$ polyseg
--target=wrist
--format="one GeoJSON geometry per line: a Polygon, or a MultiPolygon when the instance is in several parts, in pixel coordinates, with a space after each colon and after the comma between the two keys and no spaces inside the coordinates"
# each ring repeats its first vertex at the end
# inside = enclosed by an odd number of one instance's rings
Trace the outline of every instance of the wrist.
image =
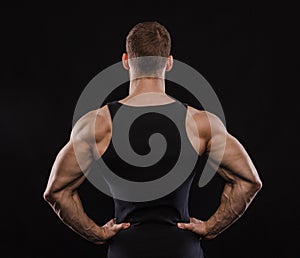
{"type": "Polygon", "coordinates": [[[95,244],[100,245],[105,243],[106,239],[105,229],[102,227],[97,225],[94,229],[95,235],[95,237],[94,237],[92,242],[95,244]]]}
{"type": "Polygon", "coordinates": [[[209,221],[204,222],[204,233],[202,238],[209,240],[214,238],[220,233],[216,231],[215,226],[216,225],[213,221],[212,219],[207,220],[209,221]]]}

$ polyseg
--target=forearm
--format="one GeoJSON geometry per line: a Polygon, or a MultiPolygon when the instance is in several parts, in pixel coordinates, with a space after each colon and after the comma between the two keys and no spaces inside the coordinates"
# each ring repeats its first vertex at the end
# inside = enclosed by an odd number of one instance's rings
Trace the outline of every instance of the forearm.
{"type": "Polygon", "coordinates": [[[63,192],[47,198],[47,200],[52,207],[55,212],[62,221],[74,231],[86,239],[96,244],[101,244],[104,242],[103,237],[103,232],[102,228],[95,223],[92,219],[88,217],[84,210],[79,196],[77,191],[72,192],[63,192]]]}
{"type": "Polygon", "coordinates": [[[219,234],[240,218],[248,207],[251,202],[258,191],[259,190],[259,186],[252,184],[248,182],[239,183],[234,183],[230,182],[225,184],[221,199],[220,205],[216,211],[206,222],[206,232],[207,230],[206,238],[213,238],[219,234]]]}

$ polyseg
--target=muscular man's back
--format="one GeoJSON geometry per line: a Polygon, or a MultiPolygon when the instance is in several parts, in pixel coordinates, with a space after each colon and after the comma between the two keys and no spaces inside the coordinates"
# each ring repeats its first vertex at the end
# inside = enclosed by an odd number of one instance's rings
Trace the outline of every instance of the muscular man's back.
{"type": "MultiPolygon", "coordinates": [[[[173,64],[173,57],[171,53],[171,38],[165,27],[156,22],[146,22],[138,24],[131,29],[126,39],[126,52],[122,57],[123,66],[128,72],[130,81],[128,97],[122,100],[109,103],[100,109],[92,111],[82,117],[74,126],[69,140],[59,153],[53,165],[44,196],[45,200],[49,203],[62,221],[80,235],[90,241],[96,244],[110,243],[110,256],[119,258],[134,257],[134,242],[130,242],[130,236],[150,251],[152,247],[158,249],[151,252],[150,257],[202,257],[201,250],[198,238],[211,239],[215,237],[237,220],[245,211],[262,185],[256,169],[246,151],[237,139],[228,132],[220,119],[209,112],[201,111],[185,105],[185,109],[176,109],[180,103],[167,95],[165,91],[165,73],[171,71],[173,64]],[[146,170],[150,173],[142,173],[133,166],[129,167],[116,155],[112,142],[115,127],[112,118],[122,105],[129,115],[131,111],[147,106],[157,110],[163,106],[171,108],[170,116],[180,122],[180,134],[183,133],[188,151],[184,151],[186,157],[195,155],[201,158],[205,155],[219,174],[223,177],[225,183],[219,206],[213,215],[206,221],[188,217],[187,200],[191,181],[194,173],[180,186],[168,195],[161,198],[163,204],[155,202],[155,209],[151,203],[147,212],[132,212],[139,210],[136,203],[123,202],[115,198],[116,210],[116,218],[111,220],[102,226],[96,224],[85,212],[77,190],[84,180],[86,173],[93,163],[102,159],[114,166],[121,176],[139,177],[143,181],[143,176],[159,173],[163,170],[151,166],[146,170]],[[156,226],[147,228],[150,238],[144,238],[144,230],[139,231],[137,223],[141,222],[144,226],[154,218],[156,226]],[[155,233],[160,236],[161,243],[155,244],[155,233]],[[168,231],[156,225],[166,226],[168,231]],[[127,220],[133,222],[132,227],[127,220]]],[[[178,133],[171,129],[173,123],[167,123],[168,117],[164,119],[149,114],[137,128],[132,138],[134,146],[143,154],[148,151],[151,139],[141,135],[147,129],[147,136],[152,135],[148,128],[165,130],[170,151],[167,159],[161,159],[165,168],[176,159],[180,145],[177,140],[178,133]]],[[[155,155],[163,150],[164,145],[158,145],[155,155]]],[[[142,159],[141,167],[146,168],[147,159],[142,159]]],[[[119,191],[113,183],[108,182],[113,190],[119,191]]],[[[129,152],[133,149],[129,146],[124,150],[129,152]]],[[[162,189],[170,182],[165,181],[162,189]]],[[[148,256],[140,253],[139,258],[148,256]]],[[[182,171],[189,171],[182,166],[182,171]]],[[[190,165],[188,161],[184,165],[190,165]]]]}
{"type": "MultiPolygon", "coordinates": [[[[206,144],[209,134],[210,136],[210,125],[208,117],[208,112],[201,110],[196,109],[188,105],[185,128],[186,126],[186,132],[191,143],[197,153],[201,156],[205,151],[206,144]]],[[[112,121],[110,113],[107,105],[105,105],[96,111],[92,111],[93,113],[97,113],[97,118],[95,124],[95,132],[96,146],[94,154],[96,159],[100,157],[104,153],[108,146],[110,142],[112,135],[112,121]]],[[[126,98],[118,101],[118,102],[126,105],[139,107],[140,106],[157,106],[166,104],[174,102],[174,98],[171,97],[165,94],[161,94],[147,93],[147,98],[140,97],[138,98],[126,98]]],[[[81,122],[85,124],[87,122],[83,121],[81,122]]],[[[91,115],[94,116],[95,114],[91,115]]]]}
{"type": "MultiPolygon", "coordinates": [[[[107,109],[106,118],[109,122],[105,122],[107,127],[101,140],[97,145],[97,149],[102,151],[101,158],[112,171],[119,176],[128,180],[142,182],[154,180],[162,177],[176,164],[182,145],[182,141],[189,141],[189,148],[184,149],[186,157],[198,156],[199,147],[184,135],[189,135],[193,141],[200,140],[196,138],[198,132],[191,117],[187,116],[187,106],[178,101],[165,95],[152,94],[147,96],[147,101],[137,101],[128,105],[124,100],[111,102],[101,109],[107,109]],[[163,156],[155,165],[147,167],[140,167],[132,166],[120,159],[111,140],[113,136],[116,115],[121,107],[125,108],[122,115],[126,116],[125,120],[130,119],[134,111],[142,109],[146,116],[133,127],[133,137],[131,143],[137,152],[144,152],[147,148],[147,139],[152,133],[160,132],[165,137],[167,144],[167,149],[163,156]],[[177,128],[166,118],[158,114],[166,108],[177,116],[186,129],[186,134],[178,134],[177,128]],[[182,105],[185,109],[179,109],[182,105]],[[159,95],[160,101],[157,101],[159,95]]],[[[189,191],[196,171],[192,170],[184,182],[179,182],[179,186],[168,194],[154,200],[137,202],[122,200],[114,197],[116,223],[130,222],[131,226],[114,237],[109,242],[108,257],[179,257],[202,257],[202,251],[197,234],[179,229],[177,223],[191,221],[188,209],[189,191]]],[[[120,191],[118,184],[108,181],[112,193],[120,191]]],[[[120,123],[118,130],[125,130],[120,123]]],[[[151,189],[155,192],[159,189],[151,189]]]]}

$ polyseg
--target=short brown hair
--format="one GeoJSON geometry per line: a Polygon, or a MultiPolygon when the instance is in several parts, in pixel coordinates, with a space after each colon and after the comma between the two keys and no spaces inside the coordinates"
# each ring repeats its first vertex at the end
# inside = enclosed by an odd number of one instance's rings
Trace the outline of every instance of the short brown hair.
{"type": "Polygon", "coordinates": [[[129,58],[133,58],[145,56],[154,56],[169,57],[171,50],[171,41],[170,34],[164,26],[159,23],[155,21],[149,21],[140,23],[139,23],[132,28],[129,33],[126,39],[126,50],[129,58]]]}

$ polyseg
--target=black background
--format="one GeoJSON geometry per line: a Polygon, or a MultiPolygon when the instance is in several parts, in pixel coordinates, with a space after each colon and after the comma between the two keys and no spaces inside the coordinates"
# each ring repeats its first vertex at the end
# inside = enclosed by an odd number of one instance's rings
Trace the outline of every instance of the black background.
{"type": "MultiPolygon", "coordinates": [[[[1,10],[1,60],[3,65],[1,71],[1,158],[2,162],[1,189],[1,250],[10,253],[9,257],[105,257],[106,246],[96,246],[83,239],[65,226],[58,218],[42,197],[55,156],[67,141],[72,127],[72,117],[76,103],[82,91],[89,81],[103,69],[119,61],[125,49],[125,37],[132,26],[141,21],[156,20],[166,26],[172,36],[172,53],[175,59],[184,62],[198,70],[212,85],[224,108],[228,130],[241,141],[253,159],[264,185],[254,201],[241,219],[214,240],[202,242],[203,248],[209,258],[222,257],[297,257],[298,242],[295,233],[299,233],[299,204],[297,182],[299,178],[297,150],[297,127],[299,114],[295,89],[299,86],[292,77],[299,72],[299,62],[296,57],[296,40],[297,30],[296,15],[292,6],[267,6],[221,7],[207,8],[180,4],[167,7],[164,12],[161,6],[143,7],[136,1],[135,9],[124,4],[108,8],[101,7],[54,9],[42,9],[36,12],[34,6],[26,8],[7,8],[1,10]],[[16,256],[12,253],[19,251],[21,255],[16,256]]],[[[217,174],[206,187],[200,189],[194,184],[191,191],[190,214],[204,220],[217,208],[223,182],[217,174]]],[[[113,204],[111,199],[85,182],[79,190],[87,212],[97,223],[102,224],[113,217],[113,204]]],[[[193,99],[183,95],[184,91],[167,86],[167,93],[196,106],[193,99]]],[[[121,87],[108,98],[117,99],[127,96],[127,87],[121,87]]]]}

